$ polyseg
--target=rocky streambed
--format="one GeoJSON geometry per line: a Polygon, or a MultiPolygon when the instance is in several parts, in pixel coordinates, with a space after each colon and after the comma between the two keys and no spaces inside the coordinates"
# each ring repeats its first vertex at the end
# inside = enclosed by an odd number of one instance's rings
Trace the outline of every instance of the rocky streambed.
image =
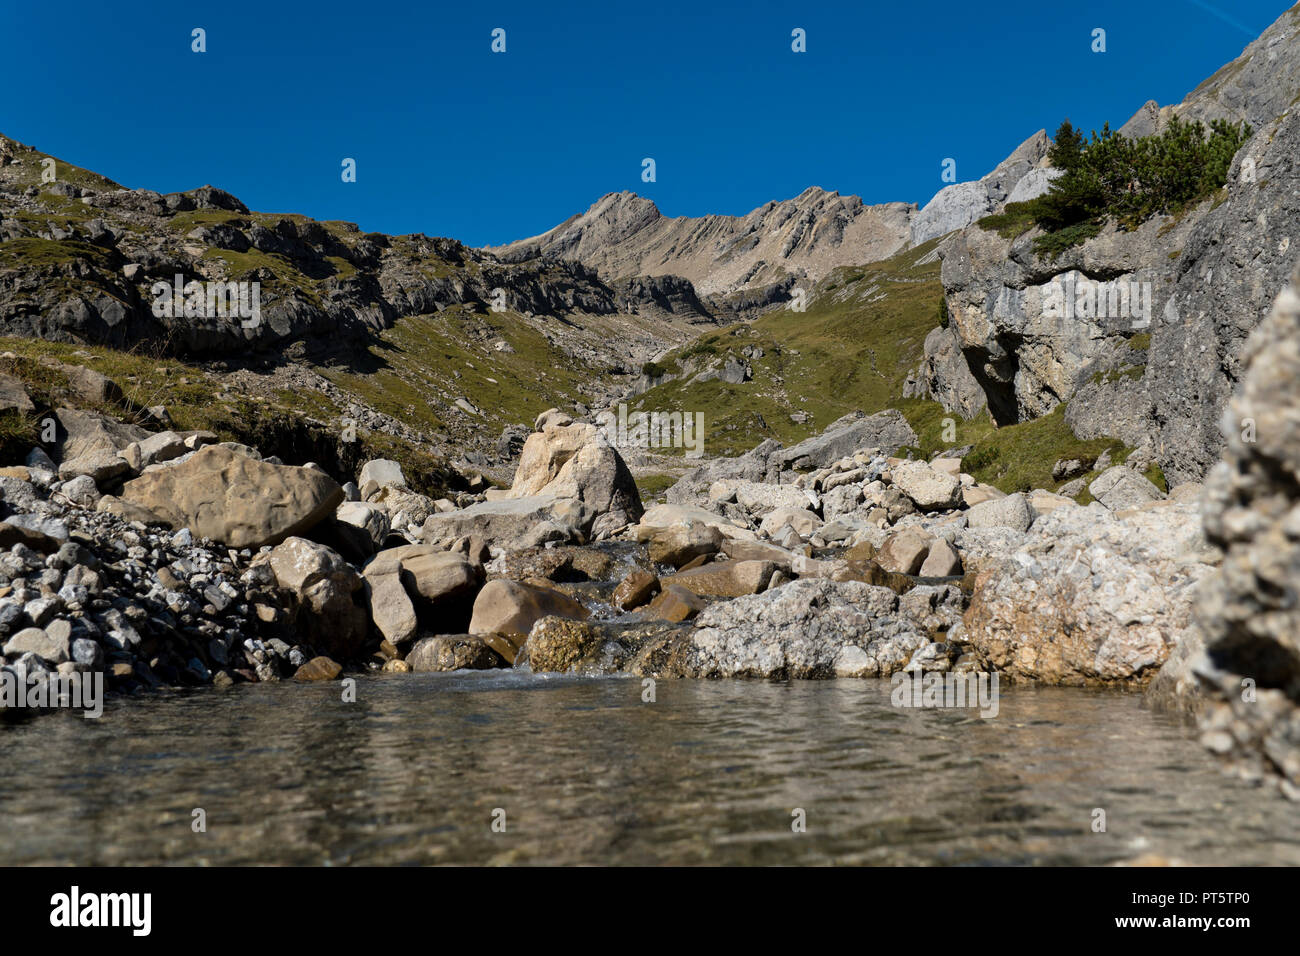
{"type": "MultiPolygon", "coordinates": [[[[1150,450],[1104,468],[1086,487],[1089,504],[1042,489],[1008,495],[971,478],[956,448],[923,462],[894,455],[916,439],[898,412],[848,416],[792,449],[767,441],[742,457],[706,461],[647,509],[623,460],[600,424],[552,409],[540,415],[523,445],[511,488],[494,488],[472,475],[456,498],[433,499],[411,489],[396,462],[371,460],[355,475],[330,475],[312,463],[290,465],[206,433],[150,432],[97,411],[58,409],[57,440],[0,471],[0,631],[5,659],[0,687],[24,688],[25,698],[0,698],[8,717],[59,707],[67,680],[99,677],[114,695],[174,687],[332,680],[370,673],[400,682],[413,672],[510,669],[525,674],[630,675],[651,681],[679,678],[838,679],[981,675],[1015,685],[1118,689],[1157,707],[1201,714],[1207,743],[1247,777],[1296,793],[1294,659],[1278,629],[1251,616],[1255,605],[1284,609],[1298,577],[1290,563],[1277,567],[1271,587],[1253,590],[1249,569],[1275,566],[1254,552],[1260,520],[1278,520],[1280,540],[1291,541],[1290,517],[1261,519],[1248,495],[1260,496],[1268,516],[1299,496],[1256,456],[1290,454],[1281,447],[1237,443],[1208,491],[1192,483],[1165,492],[1146,479],[1150,450]],[[1261,706],[1243,709],[1235,699],[1240,684],[1261,706]]],[[[1297,387],[1267,363],[1291,353],[1264,349],[1253,374],[1269,378],[1273,403],[1297,387]]],[[[1295,303],[1285,297],[1260,336],[1295,325],[1295,303]]]]}

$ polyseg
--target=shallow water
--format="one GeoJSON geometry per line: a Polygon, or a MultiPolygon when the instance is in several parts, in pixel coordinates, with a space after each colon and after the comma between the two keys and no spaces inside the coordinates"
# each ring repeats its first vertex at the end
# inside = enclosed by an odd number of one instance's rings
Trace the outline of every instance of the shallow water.
{"type": "Polygon", "coordinates": [[[1221,774],[1184,725],[1143,709],[1137,696],[1064,689],[1003,688],[999,715],[984,721],[973,711],[894,709],[888,681],[764,682],[659,681],[654,703],[643,703],[640,680],[489,672],[358,677],[358,703],[343,703],[340,685],[255,685],[109,702],[101,720],[60,713],[0,729],[0,863],[415,864],[446,863],[747,864],[1102,864],[1150,853],[1203,864],[1300,864],[1300,827],[1294,806],[1221,774]],[[191,831],[192,810],[206,810],[207,833],[191,831]],[[1093,808],[1106,810],[1106,833],[1092,833],[1093,808]],[[791,832],[796,807],[806,811],[806,833],[791,832]],[[496,808],[505,810],[505,833],[490,828],[496,808]]]}

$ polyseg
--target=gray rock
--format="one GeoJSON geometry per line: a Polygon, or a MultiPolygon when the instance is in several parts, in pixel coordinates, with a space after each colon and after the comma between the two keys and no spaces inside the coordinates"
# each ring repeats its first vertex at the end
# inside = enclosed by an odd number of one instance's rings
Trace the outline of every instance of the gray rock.
{"type": "Polygon", "coordinates": [[[844,416],[831,424],[820,434],[804,440],[787,449],[776,449],[768,456],[766,472],[771,481],[783,470],[810,470],[825,467],[862,449],[877,448],[881,454],[890,455],[902,446],[917,444],[918,438],[902,414],[893,408],[868,416],[857,413],[844,416]]]}
{"type": "Polygon", "coordinates": [[[1130,508],[1139,507],[1150,502],[1162,500],[1167,496],[1142,475],[1125,465],[1115,465],[1105,471],[1089,484],[1088,489],[1093,498],[1112,511],[1119,511],[1130,508]]]}
{"type": "MultiPolygon", "coordinates": [[[[1023,179],[1036,169],[1047,153],[1050,143],[1045,131],[1040,130],[1022,144],[991,172],[980,180],[953,184],[939,191],[911,220],[912,244],[918,244],[961,228],[1000,209],[1010,198],[1023,179]]],[[[1024,192],[1031,192],[1034,187],[1027,184],[1024,192]]]]}
{"type": "Polygon", "coordinates": [[[1266,319],[1252,335],[1242,357],[1249,367],[1240,395],[1233,399],[1222,420],[1227,444],[1223,463],[1215,467],[1206,483],[1205,530],[1209,540],[1226,551],[1222,566],[1203,590],[1196,608],[1207,649],[1196,667],[1209,701],[1200,719],[1203,741],[1238,775],[1278,786],[1286,796],[1300,801],[1300,707],[1294,691],[1300,684],[1300,601],[1296,600],[1300,571],[1300,357],[1296,352],[1300,336],[1300,267],[1266,319]],[[1239,421],[1254,419],[1254,440],[1244,440],[1239,421]]]}
{"type": "Polygon", "coordinates": [[[103,652],[98,643],[87,638],[77,638],[71,644],[71,656],[74,661],[87,666],[94,670],[102,670],[104,663],[104,657],[103,652]]]}
{"type": "Polygon", "coordinates": [[[84,508],[93,508],[102,496],[93,478],[88,475],[82,475],[65,482],[59,490],[61,494],[74,504],[84,508]]]}
{"type": "MultiPolygon", "coordinates": [[[[965,636],[987,665],[1016,679],[1075,686],[1112,683],[1143,684],[1155,674],[1191,624],[1191,609],[1198,585],[1212,570],[1195,504],[1172,503],[1153,510],[1132,512],[1122,519],[1095,502],[1086,507],[1061,507],[1038,519],[1018,550],[1012,547],[976,562],[967,557],[967,570],[979,572],[964,623],[965,636]]],[[[957,533],[959,547],[964,536],[989,532],[975,529],[957,533]]]]}
{"type": "Polygon", "coordinates": [[[973,529],[995,527],[1004,527],[1020,532],[1028,531],[1035,520],[1035,512],[1024,495],[1018,492],[1005,497],[989,500],[972,506],[966,513],[968,527],[973,529]]]}
{"type": "Polygon", "coordinates": [[[890,590],[857,582],[838,582],[818,578],[797,580],[765,593],[711,605],[696,618],[696,626],[680,656],[681,677],[814,678],[887,676],[903,667],[916,649],[929,642],[911,621],[897,613],[898,597],[890,590]]]}

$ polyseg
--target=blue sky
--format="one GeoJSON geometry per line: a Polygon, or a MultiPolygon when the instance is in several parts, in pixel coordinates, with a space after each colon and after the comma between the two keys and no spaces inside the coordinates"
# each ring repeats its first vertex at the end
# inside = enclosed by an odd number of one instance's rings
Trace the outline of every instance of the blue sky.
{"type": "Polygon", "coordinates": [[[958,179],[979,178],[1039,127],[1053,131],[1065,115],[1084,128],[1123,123],[1144,101],[1177,102],[1286,10],[1287,0],[1094,0],[1076,5],[1043,0],[794,3],[580,2],[535,3],[343,2],[19,2],[6,0],[0,22],[0,133],[133,186],[172,192],[210,183],[235,193],[253,209],[356,221],[364,230],[452,236],[475,246],[534,235],[583,210],[604,193],[627,188],[649,197],[668,215],[737,214],[816,185],[876,201],[927,201],[939,187],[942,160],[956,159],[958,179]],[[193,27],[206,29],[207,53],[190,52],[193,27]],[[506,53],[491,53],[491,30],[506,29],[506,53]],[[344,157],[357,159],[357,182],[340,180],[344,157]],[[806,30],[807,53],[791,52],[791,30],[806,30]],[[657,182],[640,181],[644,157],[656,160],[657,182]],[[1106,53],[1090,51],[1096,27],[1106,29],[1106,53]]]}

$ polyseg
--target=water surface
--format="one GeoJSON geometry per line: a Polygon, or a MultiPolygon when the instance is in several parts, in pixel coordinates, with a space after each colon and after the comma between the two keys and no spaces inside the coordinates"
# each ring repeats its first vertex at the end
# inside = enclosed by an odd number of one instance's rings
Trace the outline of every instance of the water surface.
{"type": "Polygon", "coordinates": [[[356,703],[342,702],[340,685],[263,684],[110,701],[99,721],[63,713],[0,728],[0,863],[185,864],[1102,864],[1152,854],[1203,864],[1300,864],[1300,835],[1295,808],[1279,797],[1222,775],[1185,725],[1143,709],[1137,696],[1067,689],[1002,688],[1000,714],[984,721],[974,711],[894,709],[888,681],[762,682],[659,681],[654,703],[644,703],[641,680],[490,672],[359,677],[356,703]],[[206,810],[207,833],[191,830],[193,809],[206,810]],[[1106,833],[1091,832],[1095,807],[1106,811],[1106,833]],[[806,833],[791,832],[796,808],[806,815],[806,833]],[[491,830],[497,809],[504,810],[506,832],[491,830]]]}

